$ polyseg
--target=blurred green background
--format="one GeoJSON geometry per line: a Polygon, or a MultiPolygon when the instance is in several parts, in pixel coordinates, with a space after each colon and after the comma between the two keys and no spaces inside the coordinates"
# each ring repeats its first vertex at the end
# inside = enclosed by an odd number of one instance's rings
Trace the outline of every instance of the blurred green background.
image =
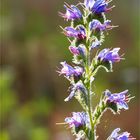
{"type": "MultiPolygon", "coordinates": [[[[0,115],[0,139],[3,140],[72,140],[70,131],[65,129],[65,126],[61,125],[56,125],[57,122],[63,122],[65,117],[70,115],[71,111],[81,111],[81,108],[78,103],[74,100],[64,104],[64,99],[68,94],[67,90],[69,85],[68,81],[62,77],[59,77],[57,71],[59,66],[59,62],[66,60],[70,63],[72,56],[68,50],[69,43],[62,33],[58,25],[66,26],[62,18],[58,17],[58,11],[63,11],[63,0],[3,0],[0,4],[0,24],[1,22],[0,31],[1,38],[0,45],[0,54],[1,58],[0,65],[0,115]]],[[[140,41],[138,31],[140,17],[138,13],[140,5],[138,1],[126,0],[115,0],[111,3],[116,5],[112,12],[107,14],[108,19],[112,19],[112,23],[115,25],[119,25],[119,28],[109,31],[109,35],[106,36],[106,40],[103,47],[121,47],[121,53],[125,53],[126,60],[114,65],[114,73],[107,73],[103,70],[97,75],[95,84],[93,88],[97,94],[93,100],[93,106],[95,106],[101,93],[106,89],[109,89],[113,92],[119,92],[128,88],[130,92],[135,97],[129,104],[130,109],[127,111],[122,111],[120,115],[114,116],[109,110],[104,116],[98,128],[99,140],[105,140],[114,128],[119,127],[124,131],[129,131],[135,138],[139,139],[140,129],[139,131],[140,122],[138,114],[140,105],[139,102],[139,77],[140,73],[139,68],[139,53],[140,41]]],[[[67,0],[68,3],[77,3],[79,0],[67,0]]]]}

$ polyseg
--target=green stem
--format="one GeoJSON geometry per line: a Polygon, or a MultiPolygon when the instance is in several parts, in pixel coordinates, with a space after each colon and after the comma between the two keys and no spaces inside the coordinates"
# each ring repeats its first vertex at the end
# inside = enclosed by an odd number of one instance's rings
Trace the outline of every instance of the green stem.
{"type": "Polygon", "coordinates": [[[94,134],[95,130],[94,132],[93,116],[91,115],[93,115],[92,111],[91,96],[91,85],[92,87],[89,75],[90,73],[90,52],[91,51],[87,50],[87,57],[86,61],[87,59],[86,63],[87,61],[86,65],[87,63],[86,68],[86,73],[87,81],[86,85],[87,83],[88,97],[88,111],[90,122],[91,131],[90,129],[89,132],[88,136],[89,140],[95,140],[95,132],[94,134]]]}
{"type": "MultiPolygon", "coordinates": [[[[95,140],[96,136],[95,135],[95,129],[93,121],[93,114],[92,110],[91,95],[91,88],[92,86],[90,74],[91,72],[90,68],[91,64],[90,55],[90,47],[89,47],[91,42],[90,41],[89,39],[91,34],[89,26],[89,22],[87,22],[88,20],[86,19],[85,21],[87,33],[86,45],[87,47],[86,62],[86,67],[85,65],[86,73],[85,72],[86,76],[85,74],[86,80],[86,86],[88,93],[88,98],[87,96],[88,100],[88,108],[87,112],[89,116],[90,122],[90,130],[89,128],[87,136],[89,140],[95,140]]],[[[88,11],[85,12],[85,17],[87,17],[88,13],[88,11]]]]}
{"type": "Polygon", "coordinates": [[[90,120],[90,127],[91,125],[90,135],[88,136],[90,136],[89,140],[95,140],[94,128],[93,119],[92,112],[91,99],[90,89],[89,88],[88,97],[88,112],[90,120]]]}

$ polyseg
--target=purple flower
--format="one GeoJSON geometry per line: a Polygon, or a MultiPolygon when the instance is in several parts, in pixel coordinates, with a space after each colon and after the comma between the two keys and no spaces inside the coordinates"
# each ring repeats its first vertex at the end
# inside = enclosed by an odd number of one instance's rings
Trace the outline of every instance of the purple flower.
{"type": "Polygon", "coordinates": [[[122,58],[119,56],[118,51],[121,49],[119,48],[114,48],[113,50],[107,49],[106,48],[99,52],[98,56],[97,54],[97,59],[101,61],[111,61],[112,63],[115,62],[119,62],[122,58]]]}
{"type": "Polygon", "coordinates": [[[75,55],[79,55],[80,53],[78,47],[70,46],[69,48],[70,52],[74,54],[75,55]]]}
{"type": "Polygon", "coordinates": [[[69,37],[77,37],[78,31],[75,29],[71,27],[66,27],[64,30],[64,34],[69,37]]]}
{"type": "Polygon", "coordinates": [[[112,26],[110,25],[111,21],[112,20],[107,20],[102,24],[99,20],[95,19],[93,19],[89,24],[90,30],[96,30],[97,29],[101,31],[112,29],[114,27],[116,26],[112,26]]]}
{"type": "Polygon", "coordinates": [[[72,20],[79,19],[82,17],[82,13],[81,12],[77,7],[73,5],[70,6],[67,4],[65,5],[64,6],[66,10],[66,13],[64,14],[60,12],[59,11],[60,17],[61,15],[64,19],[68,20],[72,20]]]}
{"type": "Polygon", "coordinates": [[[70,52],[75,55],[80,55],[85,56],[86,50],[85,46],[83,45],[79,45],[78,47],[72,46],[69,47],[70,52]]]}
{"type": "Polygon", "coordinates": [[[96,37],[92,43],[91,48],[92,49],[99,47],[101,44],[101,43],[96,37]]]}
{"type": "Polygon", "coordinates": [[[84,26],[80,26],[82,25],[78,26],[78,30],[77,37],[79,39],[85,39],[86,37],[86,32],[84,26]]]}
{"type": "Polygon", "coordinates": [[[77,77],[82,75],[83,73],[83,68],[82,68],[78,66],[77,65],[74,69],[74,76],[78,76],[77,77]]]}
{"type": "Polygon", "coordinates": [[[118,110],[121,109],[129,110],[128,109],[127,101],[128,103],[130,100],[130,98],[127,98],[129,97],[125,95],[128,93],[128,90],[122,91],[124,92],[116,93],[113,94],[108,90],[105,91],[106,102],[109,103],[115,103],[117,106],[118,110]]]}
{"type": "Polygon", "coordinates": [[[117,133],[121,130],[120,128],[116,128],[111,134],[109,138],[106,140],[132,140],[136,139],[131,136],[130,137],[130,133],[126,132],[120,133],[121,134],[117,133]]]}
{"type": "Polygon", "coordinates": [[[66,63],[67,62],[63,62],[59,63],[62,65],[62,68],[60,72],[58,73],[63,74],[67,77],[76,76],[77,76],[77,77],[82,75],[83,71],[83,68],[79,67],[76,67],[74,68],[66,63]]]}
{"type": "Polygon", "coordinates": [[[77,27],[79,28],[75,29],[72,27],[66,27],[64,30],[64,34],[69,37],[74,37],[78,39],[85,39],[86,37],[86,32],[84,27],[83,26],[79,26],[77,27]]]}
{"type": "Polygon", "coordinates": [[[89,119],[88,115],[84,112],[73,112],[72,115],[72,117],[69,117],[65,118],[65,123],[66,121],[67,125],[68,123],[70,128],[73,127],[77,128],[86,126],[87,123],[89,123],[89,119]]]}
{"type": "Polygon", "coordinates": [[[70,90],[70,94],[65,100],[66,102],[70,100],[71,98],[75,96],[76,92],[79,91],[83,94],[87,94],[87,91],[85,87],[81,81],[77,82],[76,84],[72,85],[71,89],[70,90]]]}
{"type": "Polygon", "coordinates": [[[62,62],[60,63],[62,66],[62,70],[61,68],[60,74],[63,74],[67,76],[71,76],[74,75],[75,71],[75,69],[71,66],[66,63],[66,62],[62,62]]]}
{"type": "Polygon", "coordinates": [[[91,12],[100,13],[105,12],[109,10],[111,8],[107,8],[108,4],[108,0],[96,0],[94,5],[93,6],[91,10],[93,11],[91,12]]]}
{"type": "Polygon", "coordinates": [[[110,1],[108,0],[95,0],[97,1],[93,0],[85,0],[84,3],[84,4],[86,7],[87,8],[93,12],[94,13],[100,14],[100,13],[109,11],[115,6],[113,6],[109,8],[107,8],[110,1]]]}

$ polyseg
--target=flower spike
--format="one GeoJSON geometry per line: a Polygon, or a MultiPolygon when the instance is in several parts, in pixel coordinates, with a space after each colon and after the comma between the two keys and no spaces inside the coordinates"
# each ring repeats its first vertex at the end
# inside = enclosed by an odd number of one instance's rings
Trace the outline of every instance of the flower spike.
{"type": "MultiPolygon", "coordinates": [[[[114,6],[110,7],[109,4],[112,0],[83,0],[83,4],[79,2],[77,5],[68,5],[66,2],[64,5],[66,12],[64,13],[59,12],[59,15],[65,19],[65,20],[70,22],[70,24],[64,28],[61,27],[65,36],[66,36],[69,41],[70,45],[69,46],[69,50],[73,57],[72,61],[73,65],[72,66],[66,63],[65,61],[60,63],[61,64],[61,68],[59,72],[61,76],[62,74],[70,82],[69,95],[63,100],[66,102],[70,101],[71,99],[75,98],[81,106],[84,111],[80,112],[72,112],[72,117],[65,117],[65,122],[71,130],[73,135],[76,137],[76,140],[97,140],[98,136],[97,137],[96,130],[97,126],[100,122],[100,120],[105,112],[109,109],[115,114],[119,114],[122,109],[129,110],[128,103],[133,97],[128,96],[128,90],[125,90],[119,93],[113,93],[109,90],[105,90],[101,96],[99,102],[96,107],[92,108],[92,101],[95,101],[94,95],[97,94],[93,90],[92,85],[96,79],[95,77],[99,71],[100,68],[104,68],[108,72],[112,72],[113,64],[122,60],[122,55],[119,54],[120,48],[111,48],[113,49],[106,48],[100,49],[102,44],[105,40],[105,33],[109,30],[119,26],[112,25],[111,20],[106,19],[106,12],[111,11],[114,6]]],[[[116,128],[112,133],[107,140],[135,140],[128,132],[119,133],[120,128],[116,128]]]]}

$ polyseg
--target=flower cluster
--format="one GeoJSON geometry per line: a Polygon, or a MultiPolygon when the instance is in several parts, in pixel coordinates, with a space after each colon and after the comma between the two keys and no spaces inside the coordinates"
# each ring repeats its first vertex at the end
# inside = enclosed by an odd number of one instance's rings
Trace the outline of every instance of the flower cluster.
{"type": "MultiPolygon", "coordinates": [[[[84,111],[82,112],[73,112],[71,117],[67,117],[64,122],[71,128],[74,135],[76,135],[77,139],[83,139],[83,138],[91,140],[97,140],[96,131],[96,127],[99,122],[101,117],[106,110],[109,109],[116,113],[119,113],[121,109],[128,110],[128,103],[131,99],[128,94],[127,96],[128,90],[118,93],[112,93],[108,90],[105,90],[103,95],[100,100],[99,104],[95,108],[93,111],[92,104],[92,98],[95,93],[92,89],[92,84],[94,80],[99,68],[105,68],[107,72],[112,71],[112,67],[115,62],[120,62],[123,58],[119,54],[120,48],[112,48],[114,49],[106,48],[101,49],[100,45],[101,46],[104,41],[105,36],[105,32],[112,29],[117,26],[111,25],[111,20],[106,19],[106,12],[111,11],[114,6],[109,7],[110,0],[84,0],[84,2],[80,3],[76,6],[65,3],[64,7],[66,11],[65,13],[59,12],[59,15],[67,21],[70,21],[70,26],[62,28],[63,34],[67,37],[70,42],[69,50],[73,56],[72,62],[72,66],[66,63],[65,61],[60,63],[61,64],[60,75],[64,75],[70,82],[69,95],[64,101],[70,101],[74,96],[78,100],[84,111]]],[[[117,134],[120,129],[115,129],[111,135],[108,139],[111,140],[130,140],[130,135],[127,131],[121,134],[117,134]]]]}

